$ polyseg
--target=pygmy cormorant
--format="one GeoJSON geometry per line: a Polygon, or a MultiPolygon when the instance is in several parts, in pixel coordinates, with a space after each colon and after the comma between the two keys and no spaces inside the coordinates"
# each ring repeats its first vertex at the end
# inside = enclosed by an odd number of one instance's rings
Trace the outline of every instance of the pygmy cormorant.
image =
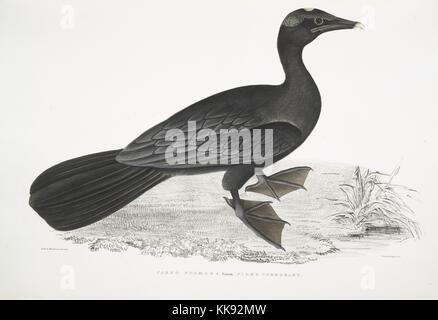
{"type": "MultiPolygon", "coordinates": [[[[30,205],[53,229],[66,231],[89,225],[113,213],[159,183],[175,175],[189,175],[215,171],[225,171],[222,182],[223,188],[231,193],[232,199],[225,199],[244,224],[256,234],[276,247],[281,248],[281,235],[285,222],[279,218],[268,202],[251,201],[240,199],[239,190],[252,176],[257,175],[258,182],[245,189],[278,199],[289,192],[302,188],[310,168],[301,167],[285,170],[268,177],[256,169],[264,167],[251,158],[249,162],[218,162],[204,163],[191,159],[192,151],[196,151],[203,145],[198,141],[192,146],[185,139],[183,146],[190,149],[183,154],[184,162],[169,162],[165,152],[175,140],[169,141],[166,136],[169,130],[177,129],[188,138],[190,123],[195,123],[195,132],[200,133],[202,129],[211,129],[217,135],[224,129],[248,130],[251,134],[257,129],[271,129],[272,162],[276,162],[292,152],[305,141],[317,123],[320,114],[321,100],[317,86],[303,63],[302,56],[303,48],[321,34],[330,31],[358,27],[359,23],[339,18],[318,9],[300,9],[288,14],[281,25],[278,37],[278,51],[285,74],[285,81],[279,85],[256,85],[241,87],[222,92],[195,103],[146,131],[122,150],[115,150],[88,155],[63,162],[48,169],[37,177],[30,188],[30,205]]],[[[240,142],[237,153],[240,160],[246,146],[240,142]]],[[[267,133],[260,140],[261,145],[266,146],[269,139],[267,133]]]]}

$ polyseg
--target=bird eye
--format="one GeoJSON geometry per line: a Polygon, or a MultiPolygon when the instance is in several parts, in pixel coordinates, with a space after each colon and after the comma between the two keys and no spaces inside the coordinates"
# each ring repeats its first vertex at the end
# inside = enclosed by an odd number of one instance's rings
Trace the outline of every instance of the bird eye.
{"type": "Polygon", "coordinates": [[[321,26],[324,22],[324,19],[319,17],[315,17],[317,18],[314,18],[314,23],[319,26],[320,24],[321,26]]]}

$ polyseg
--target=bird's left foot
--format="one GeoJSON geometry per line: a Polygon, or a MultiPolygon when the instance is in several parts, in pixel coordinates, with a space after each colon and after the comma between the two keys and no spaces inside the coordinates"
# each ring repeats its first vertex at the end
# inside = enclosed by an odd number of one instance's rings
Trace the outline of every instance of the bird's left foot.
{"type": "Polygon", "coordinates": [[[258,236],[279,249],[285,250],[282,246],[281,241],[282,233],[284,226],[289,223],[281,219],[270,205],[270,202],[263,202],[239,199],[238,197],[233,197],[233,199],[224,198],[228,205],[233,208],[237,217],[258,236]]]}
{"type": "Polygon", "coordinates": [[[252,185],[246,187],[245,191],[255,192],[274,198],[278,200],[283,196],[291,192],[301,189],[305,190],[304,183],[309,173],[312,169],[309,167],[296,167],[281,171],[272,175],[268,177],[264,175],[257,175],[258,182],[252,185]]]}

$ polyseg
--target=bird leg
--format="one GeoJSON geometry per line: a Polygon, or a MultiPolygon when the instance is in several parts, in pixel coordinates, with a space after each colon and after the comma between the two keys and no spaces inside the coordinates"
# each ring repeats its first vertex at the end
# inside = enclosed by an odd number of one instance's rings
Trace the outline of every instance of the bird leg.
{"type": "Polygon", "coordinates": [[[255,192],[280,200],[281,197],[291,192],[301,189],[305,190],[304,183],[309,173],[312,169],[309,167],[296,167],[281,171],[272,175],[268,177],[264,175],[257,175],[258,182],[252,185],[246,187],[245,191],[255,192]]]}
{"type": "Polygon", "coordinates": [[[237,217],[250,229],[257,235],[277,248],[285,250],[281,244],[281,235],[285,224],[289,224],[289,223],[281,219],[270,205],[271,201],[264,201],[266,202],[245,200],[240,199],[239,194],[237,190],[231,191],[232,199],[224,198],[228,205],[233,208],[237,217]]]}

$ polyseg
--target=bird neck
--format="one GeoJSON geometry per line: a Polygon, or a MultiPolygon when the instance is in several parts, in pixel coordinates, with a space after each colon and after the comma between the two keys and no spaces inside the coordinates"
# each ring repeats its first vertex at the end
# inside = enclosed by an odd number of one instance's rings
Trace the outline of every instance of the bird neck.
{"type": "Polygon", "coordinates": [[[278,50],[280,58],[281,63],[283,67],[285,74],[285,84],[293,82],[300,77],[307,76],[309,74],[303,62],[302,55],[304,46],[298,45],[291,43],[284,44],[286,43],[278,42],[278,50]]]}

